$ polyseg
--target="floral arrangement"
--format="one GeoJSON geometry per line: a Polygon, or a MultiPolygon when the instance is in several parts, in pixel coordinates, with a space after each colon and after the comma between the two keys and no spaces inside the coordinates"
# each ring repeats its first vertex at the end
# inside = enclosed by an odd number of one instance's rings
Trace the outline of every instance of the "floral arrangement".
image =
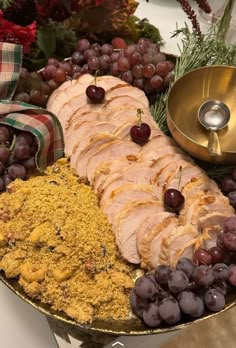
{"type": "Polygon", "coordinates": [[[73,52],[78,38],[87,37],[95,42],[111,40],[115,36],[119,35],[124,36],[132,41],[136,40],[146,32],[157,42],[161,42],[161,37],[159,31],[145,20],[140,20],[133,15],[139,3],[134,0],[14,0],[0,0],[0,41],[18,43],[23,45],[24,49],[24,64],[28,67],[34,69],[38,69],[44,66],[48,58],[52,56],[62,59],[69,56],[73,52]]]}

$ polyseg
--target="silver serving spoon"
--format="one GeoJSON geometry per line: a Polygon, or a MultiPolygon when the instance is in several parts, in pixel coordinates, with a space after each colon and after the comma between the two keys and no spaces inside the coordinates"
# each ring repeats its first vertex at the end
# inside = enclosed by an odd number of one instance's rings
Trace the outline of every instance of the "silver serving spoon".
{"type": "Polygon", "coordinates": [[[198,111],[198,118],[201,125],[209,131],[208,150],[210,155],[215,156],[219,156],[222,154],[218,136],[217,131],[226,127],[230,119],[230,111],[226,104],[220,101],[216,100],[209,100],[203,103],[200,107],[198,111]]]}

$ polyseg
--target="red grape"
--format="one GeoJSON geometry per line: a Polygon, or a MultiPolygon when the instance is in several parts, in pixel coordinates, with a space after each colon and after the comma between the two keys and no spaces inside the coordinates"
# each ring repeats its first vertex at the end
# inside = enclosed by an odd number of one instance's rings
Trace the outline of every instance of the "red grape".
{"type": "Polygon", "coordinates": [[[36,88],[38,89],[32,89],[30,92],[30,97],[31,103],[37,105],[41,105],[45,100],[45,95],[42,89],[36,88]]]}
{"type": "Polygon", "coordinates": [[[0,146],[0,159],[1,163],[5,164],[5,163],[8,159],[10,155],[10,151],[9,148],[8,148],[5,146],[0,146]]]}
{"type": "Polygon", "coordinates": [[[222,262],[224,258],[224,253],[222,249],[216,246],[213,247],[208,250],[209,254],[210,253],[212,261],[211,261],[213,265],[217,263],[222,262]]]}
{"type": "Polygon", "coordinates": [[[52,74],[53,79],[58,83],[61,83],[65,81],[66,79],[66,72],[61,68],[56,68],[56,69],[52,74]]]}
{"type": "Polygon", "coordinates": [[[87,63],[89,59],[90,58],[95,57],[97,56],[95,51],[91,49],[89,49],[85,51],[84,54],[84,59],[87,63]]]}
{"type": "Polygon", "coordinates": [[[143,76],[146,78],[150,78],[154,75],[155,71],[155,66],[152,64],[146,64],[145,66],[144,64],[143,71],[143,76]]]}
{"type": "Polygon", "coordinates": [[[157,74],[163,77],[163,76],[167,75],[167,74],[169,71],[169,66],[167,62],[166,61],[162,61],[162,62],[157,63],[156,68],[156,74],[157,74]]]}
{"type": "Polygon", "coordinates": [[[4,126],[0,126],[0,144],[2,144],[8,142],[10,140],[10,136],[8,128],[4,126]]]}
{"type": "Polygon", "coordinates": [[[208,250],[201,248],[197,250],[196,250],[193,257],[194,262],[198,265],[211,265],[212,263],[212,258],[211,254],[208,250]]]}
{"type": "Polygon", "coordinates": [[[23,180],[26,179],[26,170],[23,165],[17,164],[13,164],[8,167],[8,173],[11,179],[14,180],[18,178],[23,180]]]}
{"type": "Polygon", "coordinates": [[[76,49],[76,51],[78,51],[82,53],[89,49],[90,47],[90,42],[86,39],[80,39],[78,42],[76,49]]]}
{"type": "Polygon", "coordinates": [[[227,176],[225,177],[224,177],[220,183],[220,186],[222,190],[224,193],[228,193],[232,191],[236,190],[236,183],[231,176],[227,176]]]}
{"type": "Polygon", "coordinates": [[[124,72],[130,69],[130,64],[128,58],[124,57],[120,57],[118,61],[118,66],[120,71],[124,72]]]}
{"type": "Polygon", "coordinates": [[[101,48],[103,56],[104,55],[108,55],[110,56],[112,54],[113,50],[113,46],[110,44],[103,44],[101,48]]]}
{"type": "Polygon", "coordinates": [[[133,76],[136,78],[142,78],[143,76],[143,66],[142,64],[138,64],[133,66],[131,71],[132,71],[133,76]]]}
{"type": "Polygon", "coordinates": [[[139,52],[136,51],[134,52],[130,55],[129,60],[130,64],[133,65],[140,64],[142,60],[142,57],[139,52]]]}
{"type": "Polygon", "coordinates": [[[119,37],[116,37],[112,39],[112,44],[113,48],[118,49],[123,49],[127,46],[125,41],[124,39],[119,37]]]}

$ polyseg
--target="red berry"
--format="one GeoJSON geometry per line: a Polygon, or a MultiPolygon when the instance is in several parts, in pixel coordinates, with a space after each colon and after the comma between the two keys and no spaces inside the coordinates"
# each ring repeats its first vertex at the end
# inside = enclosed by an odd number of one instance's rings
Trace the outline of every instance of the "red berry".
{"type": "Polygon", "coordinates": [[[91,85],[87,87],[86,92],[87,97],[89,98],[91,102],[96,103],[94,104],[101,103],[104,99],[105,95],[105,91],[102,87],[98,87],[95,85],[91,85]]]}
{"type": "Polygon", "coordinates": [[[146,143],[148,140],[150,136],[151,132],[151,130],[149,125],[145,123],[141,123],[140,125],[136,125],[131,128],[130,131],[130,135],[133,141],[138,144],[142,145],[146,143]]]}

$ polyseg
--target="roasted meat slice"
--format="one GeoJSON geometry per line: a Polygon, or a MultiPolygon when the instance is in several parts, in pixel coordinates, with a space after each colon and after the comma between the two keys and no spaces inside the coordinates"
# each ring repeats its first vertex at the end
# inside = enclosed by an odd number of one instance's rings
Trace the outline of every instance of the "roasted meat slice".
{"type": "Polygon", "coordinates": [[[132,263],[136,264],[140,263],[140,257],[137,249],[136,240],[136,235],[137,231],[142,223],[146,218],[152,214],[158,215],[158,213],[163,211],[163,206],[160,201],[152,200],[138,201],[129,203],[123,207],[119,214],[115,219],[113,225],[113,229],[116,236],[116,240],[117,244],[122,256],[128,261],[132,263]]]}

